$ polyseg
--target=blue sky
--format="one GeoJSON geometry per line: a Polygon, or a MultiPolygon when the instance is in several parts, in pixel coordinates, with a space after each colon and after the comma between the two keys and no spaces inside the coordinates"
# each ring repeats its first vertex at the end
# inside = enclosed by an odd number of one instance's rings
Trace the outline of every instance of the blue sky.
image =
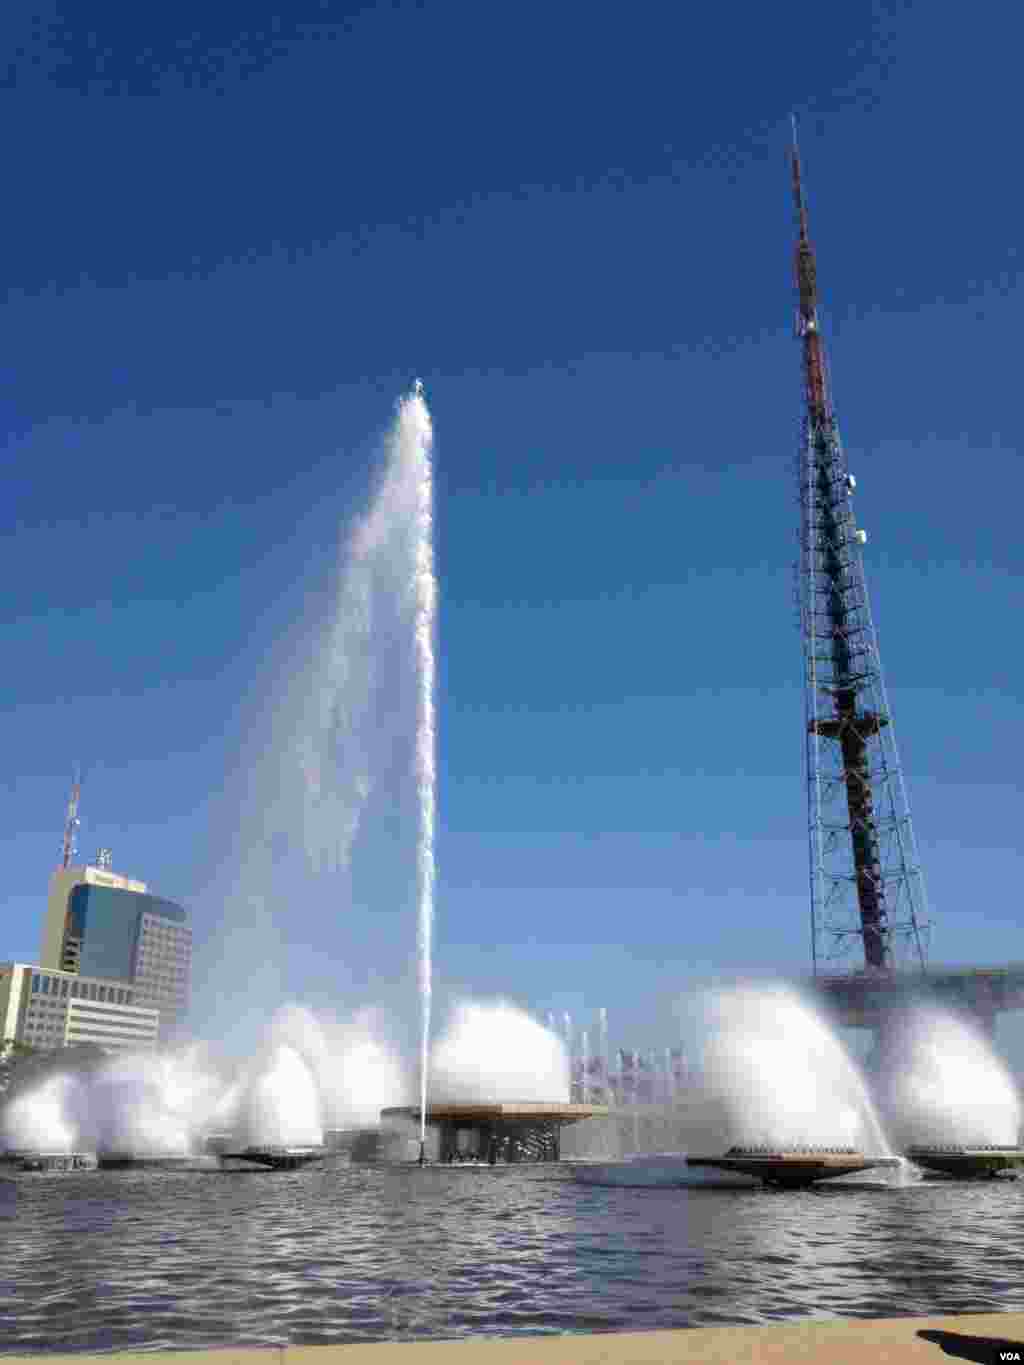
{"type": "MultiPolygon", "coordinates": [[[[801,754],[800,652],[790,599],[797,510],[790,468],[800,414],[787,153],[789,110],[799,115],[837,405],[857,488],[876,617],[933,909],[936,961],[1020,960],[1020,415],[1016,389],[1021,198],[1011,101],[1022,20],[1001,5],[691,6],[371,5],[184,3],[167,11],[127,5],[16,4],[1,19],[8,146],[2,394],[8,474],[0,545],[5,673],[0,712],[6,866],[0,957],[33,958],[73,760],[84,763],[82,851],[110,844],[117,866],[192,907],[197,939],[197,1000],[207,1015],[246,988],[255,960],[274,957],[266,991],[341,1008],[374,1000],[405,1009],[414,943],[406,863],[380,852],[405,836],[386,814],[349,882],[313,882],[273,901],[258,928],[224,905],[254,800],[247,774],[283,686],[330,606],[339,535],[364,506],[396,395],[422,374],[436,425],[440,672],[439,990],[507,995],[537,1009],[611,1010],[613,1039],[643,1047],[669,1040],[678,993],[706,972],[801,970],[809,961],[801,754]]],[[[1014,1021],[1003,1040],[1024,1058],[1014,1021]]]]}

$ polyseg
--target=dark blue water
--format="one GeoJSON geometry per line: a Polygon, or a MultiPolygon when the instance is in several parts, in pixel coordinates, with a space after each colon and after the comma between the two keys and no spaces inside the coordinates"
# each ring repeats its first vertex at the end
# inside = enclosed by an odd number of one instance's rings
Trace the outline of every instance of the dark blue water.
{"type": "Polygon", "coordinates": [[[0,1221],[0,1350],[10,1352],[325,1343],[387,1339],[695,1326],[798,1318],[1024,1310],[1024,1182],[930,1183],[904,1188],[828,1184],[806,1191],[602,1188],[575,1184],[567,1168],[404,1169],[331,1165],[298,1172],[131,1172],[19,1175],[16,1217],[0,1221]]]}

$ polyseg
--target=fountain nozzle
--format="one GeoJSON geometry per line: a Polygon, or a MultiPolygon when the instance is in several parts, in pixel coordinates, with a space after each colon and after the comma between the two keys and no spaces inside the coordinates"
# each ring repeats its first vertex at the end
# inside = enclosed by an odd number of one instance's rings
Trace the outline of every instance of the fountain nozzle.
{"type": "Polygon", "coordinates": [[[419,1146],[418,1165],[422,1167],[425,1165],[425,1142],[421,1139],[419,1146]]]}

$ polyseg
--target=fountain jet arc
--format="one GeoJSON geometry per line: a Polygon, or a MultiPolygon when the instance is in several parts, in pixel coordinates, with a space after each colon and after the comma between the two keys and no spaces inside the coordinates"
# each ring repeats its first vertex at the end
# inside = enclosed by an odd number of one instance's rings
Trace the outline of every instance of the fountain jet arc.
{"type": "Polygon", "coordinates": [[[419,803],[419,829],[417,849],[418,894],[418,977],[421,1005],[420,1088],[420,1148],[422,1157],[425,1141],[432,992],[432,949],[436,868],[434,848],[436,811],[435,638],[437,593],[433,549],[432,423],[420,379],[415,380],[410,394],[400,402],[393,438],[400,454],[413,466],[416,492],[414,556],[412,590],[413,597],[418,709],[416,728],[416,775],[419,803]]]}

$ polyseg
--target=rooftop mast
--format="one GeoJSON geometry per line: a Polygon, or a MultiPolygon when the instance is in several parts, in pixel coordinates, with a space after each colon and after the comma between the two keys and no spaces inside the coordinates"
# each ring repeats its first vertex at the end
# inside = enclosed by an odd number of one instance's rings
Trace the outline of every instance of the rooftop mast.
{"type": "Polygon", "coordinates": [[[801,512],[800,606],[805,658],[806,760],[812,915],[812,960],[816,974],[830,960],[846,958],[859,939],[867,970],[884,971],[897,965],[906,949],[922,968],[925,964],[926,899],[865,582],[862,553],[867,534],[857,528],[850,500],[856,484],[847,468],[828,385],[825,352],[819,324],[816,261],[811,241],[794,117],[791,164],[798,233],[795,258],[798,304],[796,332],[801,343],[804,386],[804,413],[798,471],[801,512]]]}
{"type": "Polygon", "coordinates": [[[72,787],[66,815],[63,838],[61,864],[61,869],[67,869],[72,862],[77,852],[76,842],[77,830],[80,824],[78,813],[80,794],[80,766],[76,763],[74,771],[72,787]]]}

